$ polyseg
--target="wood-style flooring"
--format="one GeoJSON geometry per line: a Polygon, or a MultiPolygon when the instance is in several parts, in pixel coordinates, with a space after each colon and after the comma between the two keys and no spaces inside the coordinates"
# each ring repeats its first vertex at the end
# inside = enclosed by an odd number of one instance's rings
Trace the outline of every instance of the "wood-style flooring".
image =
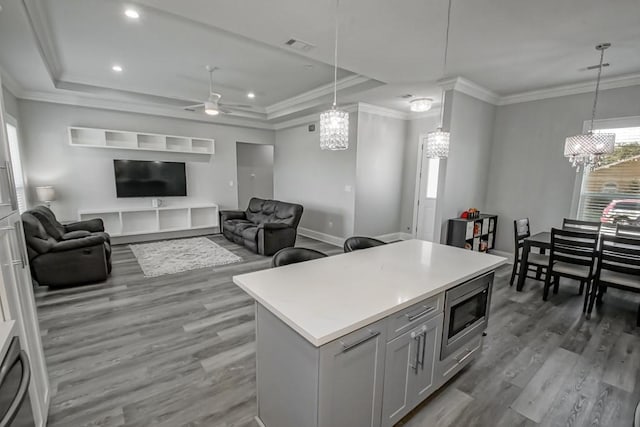
{"type": "MultiPolygon", "coordinates": [[[[127,245],[114,246],[112,275],[106,283],[62,290],[37,289],[36,298],[52,390],[49,426],[172,426],[255,427],[255,385],[254,313],[251,299],[231,282],[232,275],[268,268],[271,259],[255,255],[217,235],[209,238],[243,258],[241,263],[146,279],[127,245]]],[[[634,327],[638,299],[610,290],[602,310],[587,322],[581,315],[582,300],[571,282],[562,283],[559,293],[545,303],[541,300],[541,283],[530,280],[521,294],[508,286],[509,267],[498,270],[494,289],[490,324],[481,357],[399,424],[412,427],[445,426],[629,426],[640,394],[640,328],[634,327]]],[[[336,254],[342,249],[300,236],[298,245],[336,254]]]]}

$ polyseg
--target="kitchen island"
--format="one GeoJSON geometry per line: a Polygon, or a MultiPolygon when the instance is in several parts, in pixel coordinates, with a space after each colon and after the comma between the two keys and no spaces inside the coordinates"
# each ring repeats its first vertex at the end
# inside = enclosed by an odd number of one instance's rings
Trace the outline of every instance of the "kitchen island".
{"type": "Polygon", "coordinates": [[[410,240],[354,252],[233,277],[233,281],[256,300],[256,320],[258,421],[266,427],[327,427],[388,426],[393,425],[473,359],[481,350],[482,332],[486,326],[494,269],[506,262],[505,258],[417,240],[410,240]]]}

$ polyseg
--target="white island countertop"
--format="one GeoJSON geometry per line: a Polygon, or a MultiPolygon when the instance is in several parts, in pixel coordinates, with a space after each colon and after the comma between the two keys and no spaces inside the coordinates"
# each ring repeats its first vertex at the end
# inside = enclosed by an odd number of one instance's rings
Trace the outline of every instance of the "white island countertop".
{"type": "Polygon", "coordinates": [[[474,277],[490,271],[507,262],[506,258],[418,240],[409,240],[377,247],[232,277],[234,282],[262,305],[315,346],[323,345],[432,296],[445,291],[474,277]]]}

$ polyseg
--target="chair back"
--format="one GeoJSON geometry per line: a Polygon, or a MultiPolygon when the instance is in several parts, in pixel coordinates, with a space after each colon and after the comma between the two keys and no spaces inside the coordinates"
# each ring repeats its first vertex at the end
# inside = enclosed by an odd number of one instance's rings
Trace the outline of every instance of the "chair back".
{"type": "Polygon", "coordinates": [[[568,230],[587,232],[600,233],[602,223],[594,221],[586,221],[564,218],[562,226],[563,229],[568,230]]]}
{"type": "Polygon", "coordinates": [[[530,237],[531,233],[530,232],[530,224],[528,218],[524,218],[522,219],[518,219],[514,220],[514,232],[515,248],[516,252],[523,246],[525,238],[530,237]]]}
{"type": "Polygon", "coordinates": [[[640,239],[640,226],[633,226],[629,225],[617,224],[616,229],[616,236],[633,238],[640,239]]]}
{"type": "Polygon", "coordinates": [[[590,267],[591,272],[598,252],[599,233],[590,232],[576,231],[552,228],[551,237],[550,263],[561,262],[586,266],[590,267]]]}
{"type": "Polygon", "coordinates": [[[598,267],[600,272],[603,269],[615,272],[640,276],[640,242],[639,238],[616,236],[603,235],[601,241],[601,246],[598,267]]]}
{"type": "Polygon", "coordinates": [[[273,256],[271,266],[276,267],[297,263],[321,258],[328,257],[325,253],[311,249],[299,247],[288,247],[280,250],[273,256]]]}
{"type": "Polygon", "coordinates": [[[365,249],[378,246],[384,245],[387,243],[374,238],[357,236],[353,236],[345,240],[344,245],[344,252],[352,252],[358,250],[365,249]]]}

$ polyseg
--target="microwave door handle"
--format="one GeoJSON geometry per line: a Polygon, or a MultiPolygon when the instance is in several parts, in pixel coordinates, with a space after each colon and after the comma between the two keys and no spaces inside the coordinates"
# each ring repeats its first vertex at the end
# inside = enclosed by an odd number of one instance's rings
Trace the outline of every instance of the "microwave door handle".
{"type": "Polygon", "coordinates": [[[19,362],[22,366],[22,376],[18,390],[5,415],[1,421],[0,419],[0,427],[9,427],[16,417],[27,395],[31,375],[28,357],[24,351],[20,351],[16,360],[8,366],[2,368],[6,370],[5,374],[19,362]]]}

